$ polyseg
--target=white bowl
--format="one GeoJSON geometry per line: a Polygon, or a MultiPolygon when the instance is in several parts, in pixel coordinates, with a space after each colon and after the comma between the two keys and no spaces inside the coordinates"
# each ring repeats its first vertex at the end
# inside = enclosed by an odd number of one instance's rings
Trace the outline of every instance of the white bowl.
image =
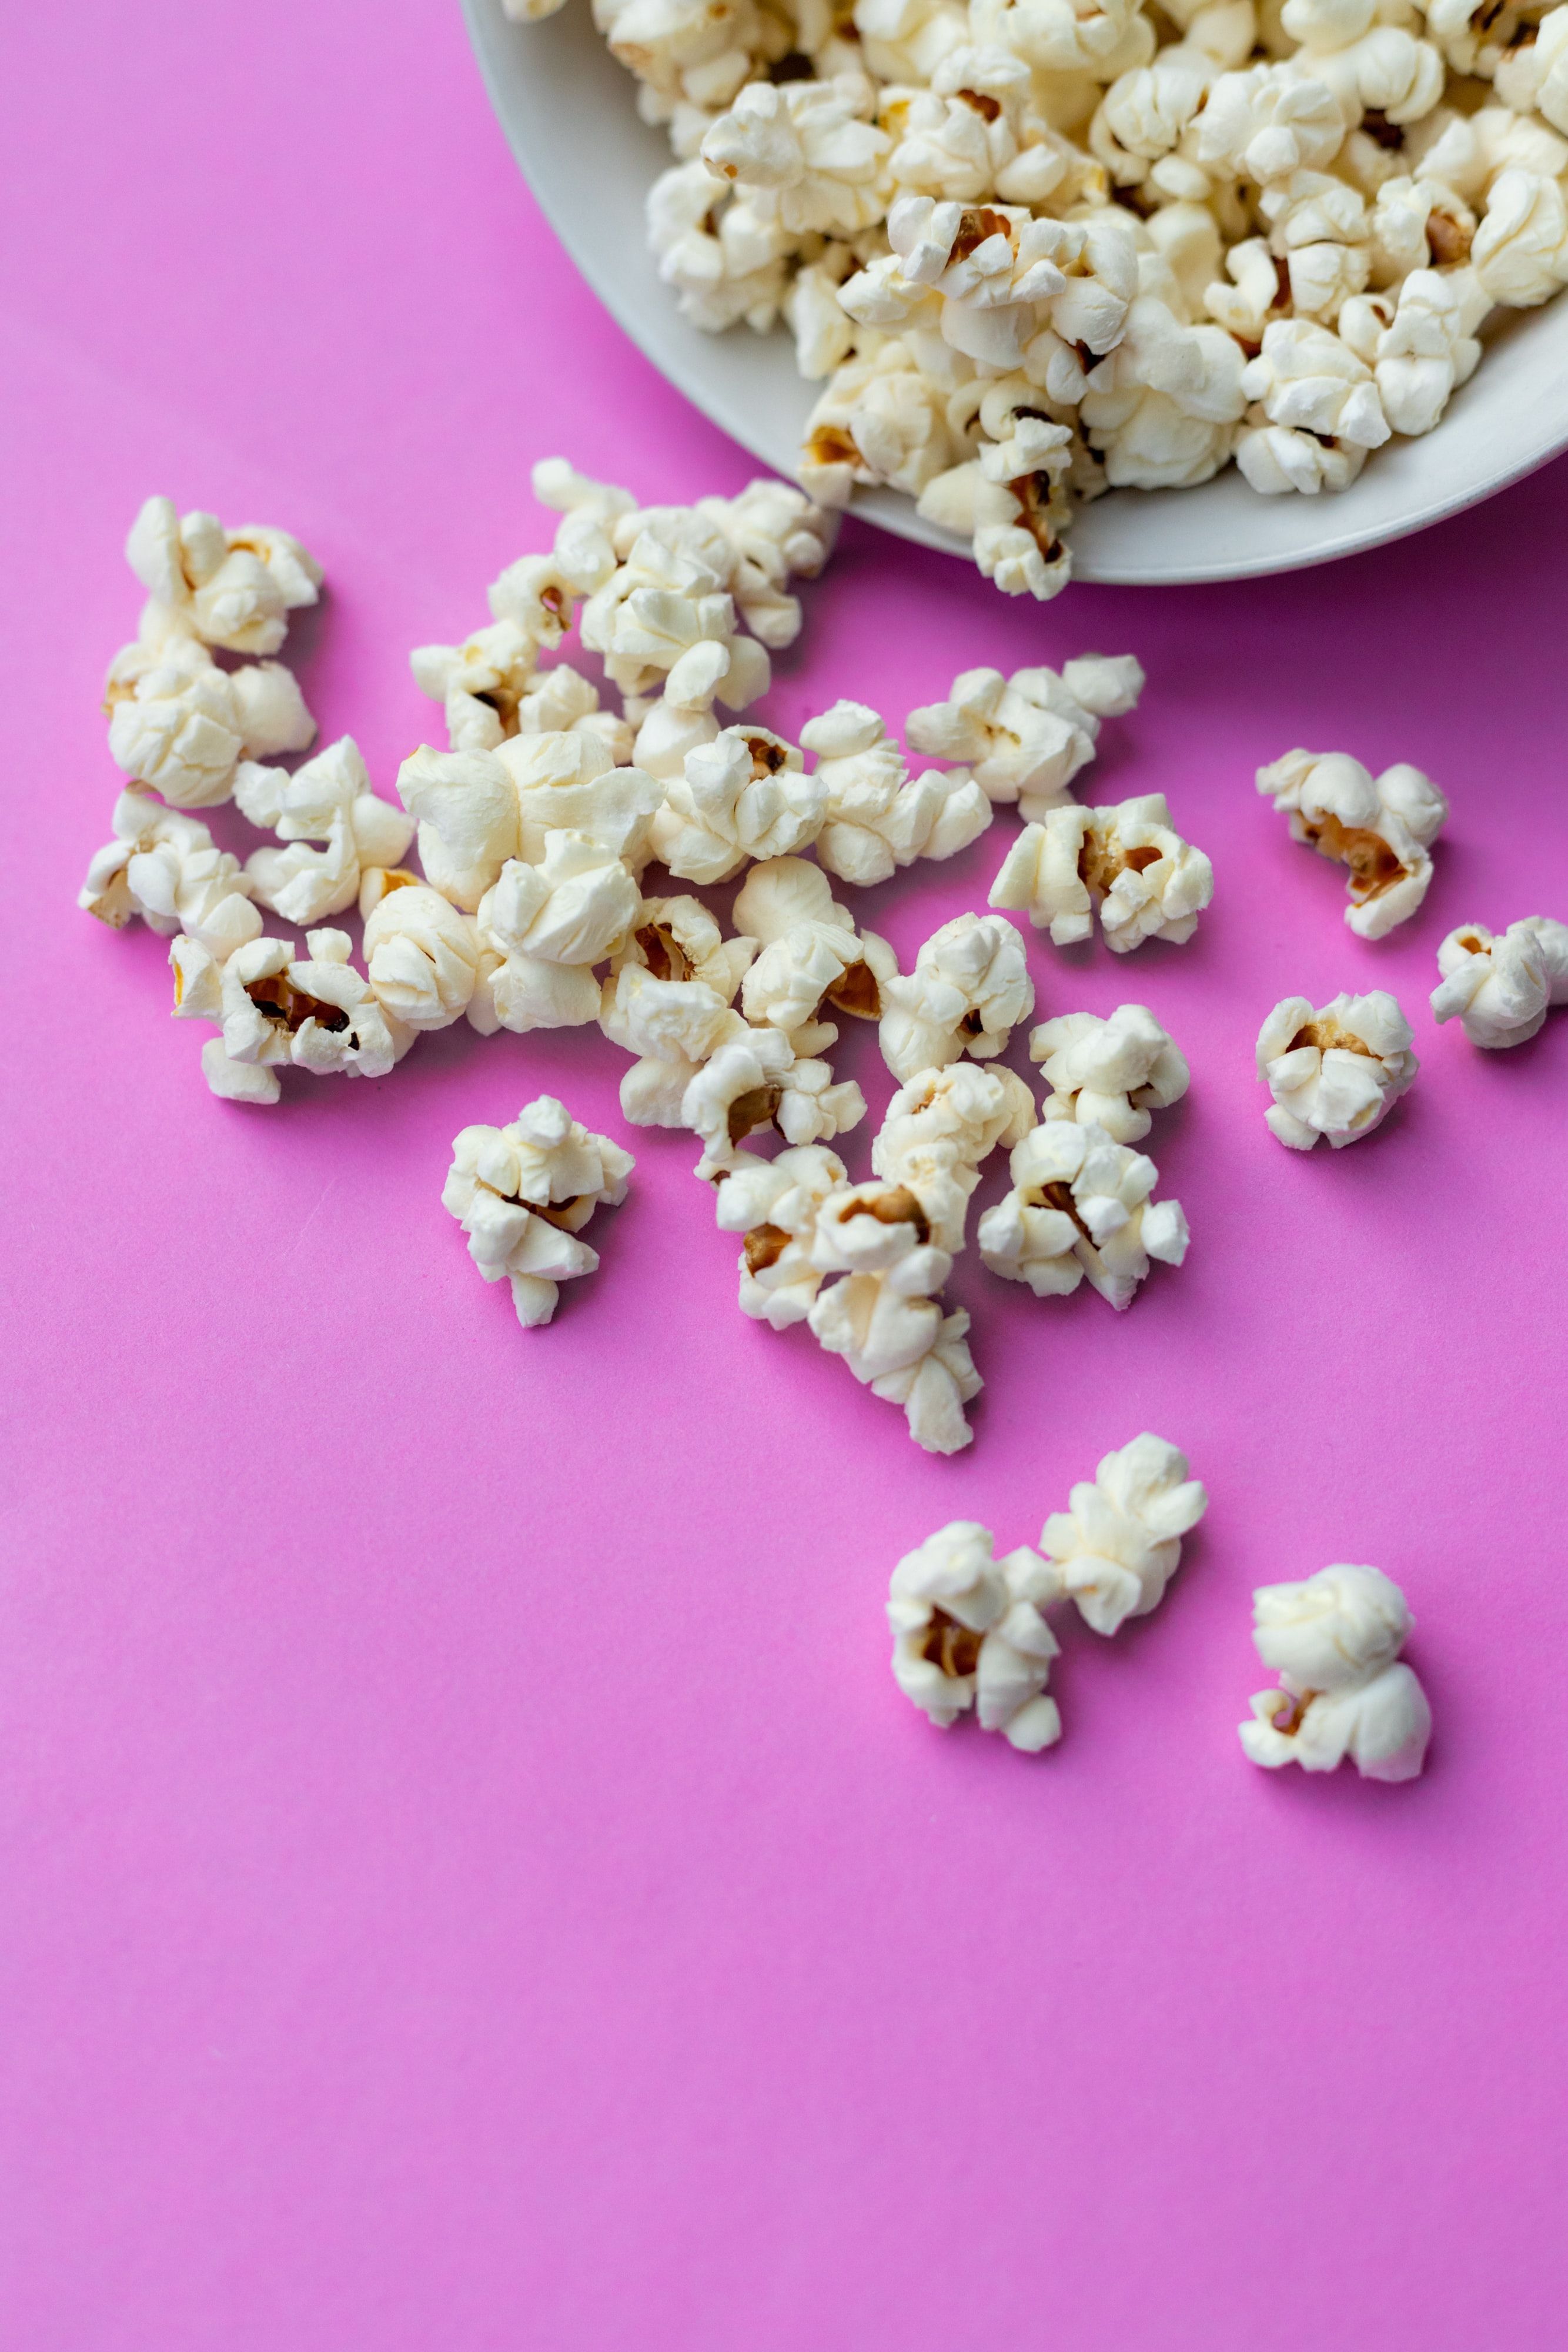
{"type": "MultiPolygon", "coordinates": [[[[815,387],[798,376],[788,333],[707,335],[682,319],[646,246],[643,202],[653,177],[672,161],[665,134],[638,119],[632,77],[612,58],[581,0],[536,25],[509,22],[497,0],[464,0],[470,33],[496,111],[538,200],[577,266],[626,332],[695,406],[778,473],[791,478],[815,387]]],[[[1531,313],[1502,313],[1481,365],[1433,434],[1393,442],[1373,455],[1358,481],[1338,496],[1261,498],[1231,468],[1207,486],[1181,492],[1113,491],[1083,510],[1071,535],[1076,578],[1138,585],[1209,581],[1282,572],[1330,560],[1407,535],[1477,502],[1543,464],[1568,445],[1568,296],[1531,313]]],[[[911,499],[881,489],[856,495],[855,511],[906,539],[967,555],[966,543],[920,519],[911,499]]]]}

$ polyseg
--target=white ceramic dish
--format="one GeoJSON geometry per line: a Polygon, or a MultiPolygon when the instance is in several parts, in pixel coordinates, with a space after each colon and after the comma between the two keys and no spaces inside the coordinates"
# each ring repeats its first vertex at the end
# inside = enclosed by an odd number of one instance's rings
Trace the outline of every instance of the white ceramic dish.
{"type": "MultiPolygon", "coordinates": [[[[642,209],[648,184],[671,160],[665,135],[637,118],[632,80],[606,50],[583,0],[533,26],[508,22],[497,0],[464,0],[470,33],[497,112],[536,196],[577,266],[627,333],[700,410],[778,473],[790,478],[815,388],[799,378],[786,332],[758,338],[744,327],[712,337],[684,321],[647,249],[642,209]]],[[[1375,452],[1358,481],[1341,496],[1260,498],[1232,467],[1212,483],[1184,492],[1113,491],[1086,509],[1072,529],[1075,577],[1109,583],[1158,584],[1262,575],[1324,562],[1407,535],[1484,499],[1568,447],[1568,293],[1539,311],[1511,314],[1436,432],[1375,452]]],[[[968,555],[963,542],[920,520],[910,499],[879,490],[857,495],[855,511],[906,539],[968,555]]]]}

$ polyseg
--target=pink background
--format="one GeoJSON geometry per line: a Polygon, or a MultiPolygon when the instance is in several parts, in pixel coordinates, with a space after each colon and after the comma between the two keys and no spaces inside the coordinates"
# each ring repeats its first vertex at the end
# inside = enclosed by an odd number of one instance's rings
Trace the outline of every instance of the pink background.
{"type": "MultiPolygon", "coordinates": [[[[351,729],[389,793],[398,759],[439,724],[409,681],[407,647],[475,626],[494,572],[548,537],[526,467],[557,448],[658,499],[739,487],[751,467],[657,379],[595,307],[536,214],[487,110],[455,5],[142,5],[12,12],[5,134],[8,853],[3,1693],[4,2319],[6,2352],[940,2352],[992,2343],[1204,2352],[1283,2336],[1425,2352],[1563,2342],[1564,1586],[1562,1502],[1567,1015],[1526,1050],[1488,1058],[1429,1020],[1435,943],[1455,921],[1568,910],[1563,704],[1565,467],[1406,545],[1288,581],[1009,605],[963,568],[850,526],[767,713],[786,730],[842,692],[901,717],[965,666],[1134,648],[1151,676],[1144,709],[1106,730],[1097,797],[1160,786],[1219,875],[1197,942],[1120,961],[1030,939],[1041,1013],[1147,1000],[1190,1054],[1194,1089],[1152,1140],[1196,1238],[1122,1318],[1092,1295],[1041,1304],[961,1263],[986,1388],[967,1454],[933,1461],[809,1339],[747,1324],[686,1139],[638,1133],[632,1196],[594,1227],[604,1266],[535,1335],[475,1275],[438,1198],[450,1137],[548,1088],[614,1134],[621,1056],[595,1034],[433,1039],[385,1086],[294,1085],[271,1114],[211,1100],[153,937],[96,928],[71,903],[114,797],[99,681],[138,611],[120,543],[148,491],[295,528],[328,565],[331,599],[290,641],[326,740],[351,729]],[[893,1689],[881,1607],[894,1559],[956,1514],[1024,1541],[1103,1452],[1147,1425],[1186,1447],[1214,1501],[1166,1608],[1113,1643],[1066,1632],[1061,1748],[1033,1762],[969,1731],[937,1737],[893,1689]],[[1233,1729],[1254,1686],[1249,1590],[1342,1559],[1379,1563],[1408,1587],[1438,1727],[1429,1776],[1403,1790],[1250,1770],[1233,1729]],[[1455,802],[1427,908],[1380,948],[1343,930],[1340,877],[1289,845],[1250,772],[1296,740],[1427,766],[1455,802]],[[1251,1042],[1276,997],[1387,983],[1415,1021],[1423,1076],[1385,1133],[1344,1156],[1287,1154],[1264,1131],[1251,1042]]],[[[981,902],[1011,820],[968,854],[859,902],[906,956],[938,919],[981,902]]],[[[881,1109],[891,1086],[862,1029],[841,1057],[881,1109]]]]}

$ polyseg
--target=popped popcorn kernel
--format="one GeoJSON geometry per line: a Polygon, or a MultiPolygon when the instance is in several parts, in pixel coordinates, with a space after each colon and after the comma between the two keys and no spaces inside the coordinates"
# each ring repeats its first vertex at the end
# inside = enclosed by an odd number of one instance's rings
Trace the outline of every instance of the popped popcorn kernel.
{"type": "Polygon", "coordinates": [[[887,1066],[903,1081],[962,1058],[990,1059],[1005,1050],[1013,1028],[1034,1009],[1034,985],[1028,972],[1023,938],[1005,918],[969,913],[941,927],[919,949],[912,972],[883,982],[879,1042],[887,1066]]]}
{"type": "Polygon", "coordinates": [[[1264,1021],[1257,1046],[1258,1075],[1269,1085],[1273,1100],[1264,1118],[1272,1133],[1291,1149],[1308,1150],[1325,1136],[1336,1150],[1371,1134],[1413,1082],[1418,1069],[1411,1029],[1394,997],[1383,990],[1359,996],[1343,993],[1316,1010],[1304,996],[1283,999],[1264,1021]]]}
{"type": "Polygon", "coordinates": [[[1119,1311],[1128,1307],[1155,1259],[1178,1267],[1184,1262],[1190,1236],[1180,1202],[1151,1199],[1159,1174],[1153,1160],[1113,1140],[1102,1127],[1058,1118],[1031,1129],[1010,1154],[1010,1192],[983,1215],[977,1232],[982,1263],[1003,1278],[1026,1283],[1037,1297],[1071,1295],[1084,1277],[1119,1311]]]}
{"type": "Polygon", "coordinates": [[[622,1202],[635,1162],[619,1145],[581,1127],[557,1098],[541,1095],[506,1127],[470,1126],[457,1135],[441,1202],[468,1236],[469,1254],[486,1282],[508,1280],[518,1321],[526,1328],[548,1324],[555,1313],[560,1283],[596,1270],[598,1253],[578,1237],[598,1207],[622,1202]]]}
{"type": "Polygon", "coordinates": [[[1257,790],[1290,818],[1291,837],[1348,867],[1346,925],[1361,938],[1380,939],[1416,911],[1427,892],[1432,874],[1430,846],[1448,817],[1448,803],[1431,780],[1408,763],[1396,763],[1376,777],[1347,754],[1316,754],[1298,749],[1257,772],[1257,790]]]}
{"type": "Polygon", "coordinates": [[[1056,806],[1021,832],[992,886],[988,902],[994,907],[1026,909],[1035,928],[1048,928],[1053,942],[1061,946],[1090,938],[1096,907],[1107,947],[1122,954],[1155,937],[1183,944],[1195,933],[1197,917],[1212,898],[1213,870],[1209,859],[1174,831],[1164,794],[1151,793],[1106,807],[1056,806]]]}
{"type": "Polygon", "coordinates": [[[1462,925],[1447,936],[1437,952],[1441,979],[1430,1000],[1435,1018],[1440,1024],[1458,1016],[1469,1043],[1489,1050],[1502,1050],[1525,1042],[1539,1032],[1550,1008],[1568,1003],[1568,926],[1551,918],[1531,917],[1514,922],[1497,937],[1479,925],[1462,925]]]}
{"type": "Polygon", "coordinates": [[[1188,1475],[1188,1459],[1177,1447],[1146,1432],[1101,1459],[1092,1480],[1073,1485],[1067,1511],[1051,1514],[1045,1521],[1040,1546],[1088,1625],[1102,1635],[1113,1635],[1129,1618],[1149,1614],[1160,1604],[1179,1565],[1182,1541],[1205,1516],[1209,1499],[1203,1484],[1188,1475]]]}
{"type": "Polygon", "coordinates": [[[1399,1656],[1414,1622],[1404,1595],[1393,1580],[1374,1568],[1335,1564],[1301,1581],[1261,1587],[1254,1593],[1254,1643],[1264,1664],[1281,1675],[1278,1686],[1251,1697],[1251,1717],[1238,1727],[1249,1760],[1271,1770],[1292,1761],[1310,1772],[1333,1770],[1349,1756],[1362,1776],[1392,1783],[1415,1779],[1423,1769],[1431,1729],[1430,1706],[1415,1673],[1399,1656]]]}
{"type": "Polygon", "coordinates": [[[1042,1118],[1100,1126],[1117,1144],[1131,1145],[1150,1132],[1153,1109],[1167,1108],[1186,1095],[1191,1077],[1187,1061],[1147,1007],[1125,1003],[1106,1019],[1087,1013],[1063,1015],[1036,1026],[1030,1037],[1030,1058],[1039,1063],[1051,1090],[1043,1106],[1042,1118]]]}
{"type": "Polygon", "coordinates": [[[1062,1590],[1058,1573],[1027,1546],[995,1559],[992,1531],[974,1522],[956,1521],[938,1530],[897,1563],[891,1577],[887,1615],[894,1636],[893,1673],[899,1688],[939,1728],[947,1729],[963,1715],[973,1711],[982,1730],[1001,1732],[1013,1748],[1035,1754],[1061,1738],[1061,1722],[1056,1701],[1046,1694],[1051,1664],[1060,1649],[1043,1612],[1062,1590]]]}

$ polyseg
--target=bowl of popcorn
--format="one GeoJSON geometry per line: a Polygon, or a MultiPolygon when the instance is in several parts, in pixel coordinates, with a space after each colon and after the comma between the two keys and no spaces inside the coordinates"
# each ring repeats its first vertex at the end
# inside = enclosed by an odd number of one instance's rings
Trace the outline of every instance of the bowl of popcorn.
{"type": "Polygon", "coordinates": [[[968,554],[1005,593],[1050,598],[1071,577],[1147,584],[1263,574],[1332,559],[1407,534],[1489,496],[1568,446],[1568,9],[1479,0],[465,0],[472,36],[497,112],[536,195],[591,285],[656,366],[719,425],[823,505],[849,506],[904,538],[968,554]]]}

